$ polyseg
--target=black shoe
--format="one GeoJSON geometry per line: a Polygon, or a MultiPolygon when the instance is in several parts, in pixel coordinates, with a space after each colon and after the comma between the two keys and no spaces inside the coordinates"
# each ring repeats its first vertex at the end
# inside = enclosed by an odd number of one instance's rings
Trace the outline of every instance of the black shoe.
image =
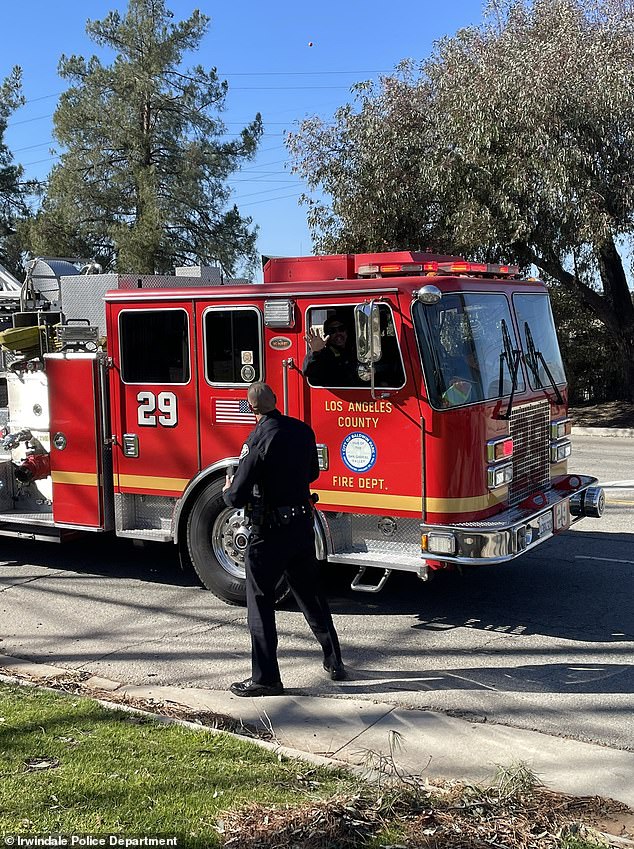
{"type": "Polygon", "coordinates": [[[229,689],[235,696],[246,697],[273,696],[283,694],[284,690],[283,686],[281,682],[269,685],[256,683],[250,678],[244,681],[233,683],[229,689]]]}
{"type": "Polygon", "coordinates": [[[341,660],[333,663],[324,662],[323,667],[333,681],[340,681],[345,680],[349,677],[346,670],[341,660]]]}

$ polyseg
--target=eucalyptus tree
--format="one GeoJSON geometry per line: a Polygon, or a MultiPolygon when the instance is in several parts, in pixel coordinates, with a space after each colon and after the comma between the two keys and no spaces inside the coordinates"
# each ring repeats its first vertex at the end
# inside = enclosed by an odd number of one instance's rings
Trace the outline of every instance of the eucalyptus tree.
{"type": "Polygon", "coordinates": [[[196,9],[188,19],[175,23],[163,0],[130,0],[125,15],[113,10],[101,21],[88,20],[86,29],[90,39],[114,57],[108,65],[98,57],[62,56],[58,73],[71,84],[61,96],[54,118],[54,132],[62,150],[59,162],[52,170],[42,208],[31,229],[31,247],[34,253],[93,256],[107,268],[144,273],[169,270],[177,263],[219,261],[227,272],[254,258],[255,232],[250,218],[242,216],[236,206],[231,204],[227,178],[255,153],[262,130],[260,114],[230,139],[220,117],[229,88],[213,68],[183,68],[184,54],[198,50],[211,20],[196,9]]]}
{"type": "Polygon", "coordinates": [[[287,138],[296,170],[315,194],[305,199],[316,248],[328,251],[431,247],[484,259],[518,261],[526,268],[533,266],[589,308],[617,347],[623,396],[634,394],[634,308],[627,276],[634,222],[634,3],[629,0],[501,0],[488,5],[483,22],[439,41],[427,60],[403,63],[392,75],[356,86],[354,102],[339,109],[331,123],[312,117],[287,138]]]}

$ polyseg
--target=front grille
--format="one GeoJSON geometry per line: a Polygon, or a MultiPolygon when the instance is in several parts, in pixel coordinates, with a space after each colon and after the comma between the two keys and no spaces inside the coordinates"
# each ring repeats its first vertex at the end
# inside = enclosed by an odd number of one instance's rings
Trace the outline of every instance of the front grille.
{"type": "Polygon", "coordinates": [[[513,439],[513,479],[509,488],[509,502],[512,507],[534,492],[547,486],[550,480],[549,447],[550,406],[547,400],[535,403],[519,407],[512,410],[510,424],[510,434],[513,439]]]}

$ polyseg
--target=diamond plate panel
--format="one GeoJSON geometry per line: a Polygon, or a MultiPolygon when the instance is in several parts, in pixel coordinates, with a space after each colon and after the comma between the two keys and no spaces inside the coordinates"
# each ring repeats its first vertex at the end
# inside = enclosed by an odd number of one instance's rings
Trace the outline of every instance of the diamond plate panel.
{"type": "Polygon", "coordinates": [[[85,275],[63,276],[60,281],[61,301],[61,307],[66,319],[87,319],[91,325],[99,327],[99,336],[105,336],[106,332],[104,299],[106,292],[118,288],[118,274],[98,274],[96,275],[85,275]]]}
{"type": "Polygon", "coordinates": [[[115,526],[117,531],[156,530],[169,533],[171,529],[171,524],[176,498],[165,496],[154,496],[123,493],[125,494],[115,494],[115,526]]]}
{"type": "Polygon", "coordinates": [[[106,335],[104,298],[107,292],[117,289],[126,289],[183,288],[220,285],[221,284],[194,276],[157,275],[81,274],[79,275],[63,276],[60,281],[62,311],[68,319],[88,319],[89,323],[98,327],[100,336],[106,335]]]}
{"type": "Polygon", "coordinates": [[[326,522],[332,546],[331,554],[338,554],[371,552],[381,556],[394,556],[409,555],[420,556],[420,519],[415,519],[374,515],[325,512],[321,514],[326,522]]]}

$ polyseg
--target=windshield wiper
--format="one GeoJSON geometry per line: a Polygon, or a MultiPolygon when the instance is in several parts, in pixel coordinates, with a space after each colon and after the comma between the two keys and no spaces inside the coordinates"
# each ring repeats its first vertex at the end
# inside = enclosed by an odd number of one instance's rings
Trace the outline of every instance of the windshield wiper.
{"type": "Polygon", "coordinates": [[[538,388],[546,389],[541,379],[539,372],[539,368],[540,362],[543,367],[545,372],[556,395],[557,402],[562,405],[563,399],[555,380],[541,351],[536,348],[528,322],[524,322],[524,326],[527,352],[524,357],[526,364],[533,374],[536,380],[538,388]]]}
{"type": "Polygon", "coordinates": [[[502,397],[504,393],[504,363],[506,362],[511,377],[512,383],[511,390],[506,411],[501,417],[503,419],[509,419],[515,392],[518,384],[518,373],[521,356],[521,352],[517,349],[513,348],[507,325],[505,319],[502,319],[501,326],[503,341],[503,349],[500,353],[498,397],[502,397]]]}

